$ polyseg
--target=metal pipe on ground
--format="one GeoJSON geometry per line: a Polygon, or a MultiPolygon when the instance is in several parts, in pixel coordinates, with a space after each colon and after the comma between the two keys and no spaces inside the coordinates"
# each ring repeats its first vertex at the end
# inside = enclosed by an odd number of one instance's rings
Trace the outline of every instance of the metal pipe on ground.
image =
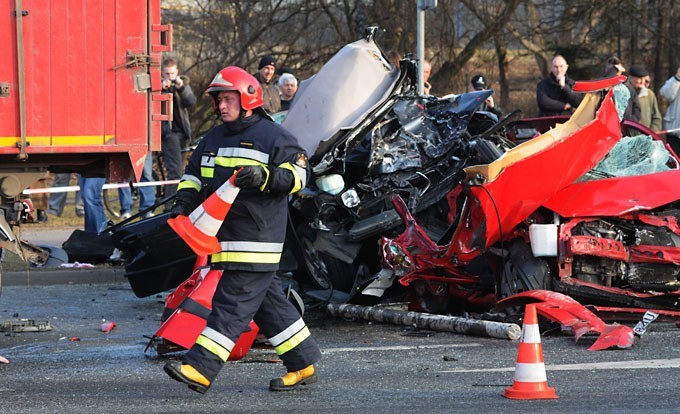
{"type": "Polygon", "coordinates": [[[407,325],[437,331],[451,332],[477,336],[515,340],[519,339],[521,334],[521,328],[516,324],[466,318],[409,311],[401,311],[376,307],[345,304],[328,304],[327,309],[332,315],[350,318],[359,318],[371,321],[401,325],[407,325]]]}

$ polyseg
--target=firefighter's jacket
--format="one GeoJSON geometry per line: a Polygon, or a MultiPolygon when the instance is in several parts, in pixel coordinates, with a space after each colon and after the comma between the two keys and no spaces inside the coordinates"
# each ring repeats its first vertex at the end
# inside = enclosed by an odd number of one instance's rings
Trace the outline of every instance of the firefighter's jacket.
{"type": "Polygon", "coordinates": [[[299,191],[306,185],[309,169],[305,152],[299,145],[296,138],[279,125],[261,117],[257,114],[215,127],[206,134],[193,153],[178,187],[178,196],[190,194],[199,204],[216,191],[240,166],[257,165],[266,167],[267,181],[261,188],[241,189],[217,235],[222,250],[218,253],[211,255],[211,267],[218,269],[257,271],[277,271],[283,248],[287,221],[288,195],[299,191]]]}

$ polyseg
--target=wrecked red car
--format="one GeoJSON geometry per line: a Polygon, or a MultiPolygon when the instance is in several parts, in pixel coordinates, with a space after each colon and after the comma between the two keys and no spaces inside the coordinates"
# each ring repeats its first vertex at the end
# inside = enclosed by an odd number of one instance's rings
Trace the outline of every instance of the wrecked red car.
{"type": "MultiPolygon", "coordinates": [[[[564,293],[585,304],[677,311],[680,298],[680,210],[679,159],[660,138],[644,127],[623,128],[627,133],[636,128],[635,136],[622,136],[622,114],[629,96],[621,84],[623,76],[603,80],[577,83],[577,88],[587,95],[571,118],[507,151],[492,163],[466,167],[466,179],[447,195],[451,219],[448,242],[435,242],[413,218],[406,206],[397,196],[394,200],[395,207],[405,224],[405,231],[397,238],[382,238],[379,244],[384,266],[377,279],[363,291],[378,296],[396,279],[407,288],[411,309],[438,313],[471,311],[482,312],[493,308],[500,299],[522,292],[541,289],[564,293]]],[[[524,134],[532,124],[525,122],[522,126],[524,134]]]]}

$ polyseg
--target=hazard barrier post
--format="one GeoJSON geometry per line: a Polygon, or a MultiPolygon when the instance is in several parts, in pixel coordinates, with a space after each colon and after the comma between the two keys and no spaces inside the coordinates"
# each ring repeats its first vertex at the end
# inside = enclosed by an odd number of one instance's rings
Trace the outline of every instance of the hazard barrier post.
{"type": "Polygon", "coordinates": [[[534,304],[527,304],[525,310],[525,314],[520,341],[518,354],[514,377],[513,385],[505,389],[502,395],[507,398],[527,400],[536,399],[555,399],[559,398],[556,394],[554,388],[548,387],[536,310],[534,304]]]}

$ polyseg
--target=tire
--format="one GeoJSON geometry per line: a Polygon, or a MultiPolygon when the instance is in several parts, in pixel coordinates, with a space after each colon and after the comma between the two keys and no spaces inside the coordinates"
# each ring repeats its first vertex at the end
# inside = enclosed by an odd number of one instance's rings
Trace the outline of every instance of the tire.
{"type": "Polygon", "coordinates": [[[298,267],[304,274],[304,278],[309,282],[322,289],[332,289],[344,292],[349,293],[354,285],[356,274],[353,264],[347,263],[328,255],[317,251],[314,245],[316,238],[316,232],[305,225],[297,227],[296,232],[299,240],[302,259],[298,267]]]}
{"type": "Polygon", "coordinates": [[[508,244],[508,257],[504,264],[504,269],[500,288],[501,296],[506,297],[523,292],[538,289],[551,290],[551,282],[550,267],[545,259],[534,257],[530,247],[527,243],[519,239],[515,239],[508,244]]]}
{"type": "Polygon", "coordinates": [[[479,156],[479,160],[482,164],[486,164],[491,163],[497,159],[503,154],[494,143],[486,139],[477,139],[475,142],[475,149],[479,156]]]}

